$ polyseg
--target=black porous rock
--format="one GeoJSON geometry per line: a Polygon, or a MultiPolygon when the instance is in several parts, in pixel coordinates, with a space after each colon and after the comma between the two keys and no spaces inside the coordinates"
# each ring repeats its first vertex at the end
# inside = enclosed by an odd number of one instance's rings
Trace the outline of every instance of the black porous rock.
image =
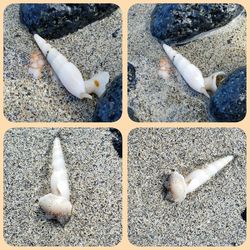
{"type": "Polygon", "coordinates": [[[150,27],[152,35],[159,40],[164,42],[169,45],[179,45],[187,43],[191,40],[196,36],[200,34],[208,31],[214,29],[224,26],[240,14],[244,10],[242,6],[237,4],[158,4],[153,11],[151,17],[151,23],[150,27]]]}
{"type": "Polygon", "coordinates": [[[247,216],[246,207],[245,209],[241,214],[242,219],[246,222],[247,222],[247,216]]]}
{"type": "Polygon", "coordinates": [[[122,158],[122,136],[120,131],[116,129],[112,128],[110,128],[110,130],[114,136],[112,139],[112,144],[114,148],[118,154],[119,157],[122,158]]]}
{"type": "Polygon", "coordinates": [[[136,116],[134,110],[130,107],[128,107],[128,114],[131,120],[136,122],[140,122],[140,121],[136,116]]]}
{"type": "Polygon", "coordinates": [[[70,33],[72,33],[86,26],[91,23],[104,18],[109,15],[119,7],[113,4],[20,4],[20,19],[23,24],[27,26],[29,30],[32,34],[36,33],[47,39],[53,39],[62,37],[70,33]]]}
{"type": "Polygon", "coordinates": [[[170,175],[165,173],[162,176],[162,189],[161,193],[162,193],[163,200],[171,200],[171,193],[169,191],[169,179],[170,175]]]}
{"type": "Polygon", "coordinates": [[[122,74],[121,74],[115,78],[107,88],[105,92],[100,98],[97,103],[95,111],[92,120],[95,122],[112,122],[116,121],[121,117],[122,111],[122,74]]]}
{"type": "Polygon", "coordinates": [[[128,63],[128,70],[127,68],[128,72],[128,91],[133,90],[136,88],[137,81],[136,80],[136,71],[134,67],[131,63],[128,63]]]}
{"type": "Polygon", "coordinates": [[[209,118],[211,121],[226,122],[236,122],[240,121],[245,117],[246,113],[246,67],[241,67],[236,70],[227,77],[222,83],[217,90],[215,94],[211,97],[209,107],[209,118]]]}
{"type": "MultiPolygon", "coordinates": [[[[128,73],[128,77],[127,75],[128,83],[128,92],[132,91],[130,90],[135,90],[136,88],[137,81],[136,76],[136,72],[135,68],[132,64],[128,62],[128,69],[127,67],[128,73]]],[[[128,114],[131,120],[136,121],[134,122],[139,122],[139,120],[135,115],[135,114],[134,110],[130,107],[128,107],[128,114]]]]}

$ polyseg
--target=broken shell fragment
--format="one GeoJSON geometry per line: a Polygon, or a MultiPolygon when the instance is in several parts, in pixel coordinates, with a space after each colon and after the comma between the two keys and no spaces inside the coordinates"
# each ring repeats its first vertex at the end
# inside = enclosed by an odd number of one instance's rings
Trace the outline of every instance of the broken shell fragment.
{"type": "Polygon", "coordinates": [[[100,72],[88,81],[84,81],[81,73],[77,67],[66,59],[59,51],[54,48],[49,44],[41,37],[35,33],[34,38],[37,44],[51,66],[60,81],[67,90],[73,95],[81,99],[86,98],[92,99],[90,93],[94,93],[100,96],[105,92],[106,86],[109,80],[109,72],[100,72]]]}
{"type": "Polygon", "coordinates": [[[31,55],[29,67],[28,72],[32,75],[34,79],[38,79],[41,78],[42,74],[42,70],[45,63],[45,60],[43,56],[40,51],[36,51],[31,54],[31,55]]]}
{"type": "Polygon", "coordinates": [[[225,72],[217,72],[211,75],[210,77],[204,78],[201,71],[199,69],[183,56],[169,46],[163,43],[163,47],[168,56],[180,74],[189,86],[196,91],[205,95],[209,98],[211,98],[210,97],[207,91],[208,90],[212,91],[214,93],[217,89],[217,78],[221,78],[221,76],[225,76],[225,72]]]}
{"type": "Polygon", "coordinates": [[[178,172],[174,172],[170,175],[166,184],[164,184],[168,192],[166,198],[172,201],[176,202],[180,202],[184,200],[187,194],[194,191],[199,187],[206,182],[230,162],[235,158],[231,155],[228,156],[224,157],[217,160],[209,164],[206,164],[204,168],[195,170],[185,177],[184,177],[180,174],[178,172]]]}
{"type": "Polygon", "coordinates": [[[159,68],[158,73],[159,77],[160,77],[165,80],[168,80],[169,76],[171,70],[170,65],[168,62],[168,59],[166,58],[161,58],[160,61],[159,66],[160,64],[160,70],[159,68]]]}
{"type": "Polygon", "coordinates": [[[46,212],[47,218],[52,219],[57,219],[61,224],[65,224],[69,220],[72,210],[72,206],[69,200],[70,196],[70,192],[68,180],[67,172],[64,159],[62,150],[59,138],[55,138],[53,146],[52,157],[52,165],[51,186],[51,193],[44,196],[39,199],[39,204],[41,208],[46,212]]]}

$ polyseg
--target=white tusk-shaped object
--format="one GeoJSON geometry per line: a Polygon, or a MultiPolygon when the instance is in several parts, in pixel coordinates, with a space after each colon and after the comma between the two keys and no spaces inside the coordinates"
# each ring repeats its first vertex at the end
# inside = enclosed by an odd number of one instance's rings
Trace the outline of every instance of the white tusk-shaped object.
{"type": "Polygon", "coordinates": [[[63,154],[60,141],[58,137],[54,140],[52,156],[52,167],[53,171],[51,177],[51,192],[56,195],[61,196],[69,200],[70,196],[70,192],[69,188],[68,177],[63,154]]]}
{"type": "Polygon", "coordinates": [[[208,90],[212,91],[214,93],[217,89],[217,78],[221,78],[221,76],[225,76],[225,72],[217,72],[206,78],[204,78],[201,71],[194,65],[188,60],[176,51],[169,46],[163,43],[163,47],[168,56],[174,65],[188,85],[193,89],[198,92],[203,94],[209,98],[211,98],[210,97],[207,91],[208,90]]]}
{"type": "Polygon", "coordinates": [[[105,92],[106,86],[109,80],[109,72],[101,72],[96,75],[91,79],[87,81],[87,87],[85,81],[84,81],[81,73],[77,67],[66,59],[60,52],[54,48],[41,37],[35,33],[34,38],[37,44],[51,66],[57,76],[66,89],[73,95],[81,99],[86,98],[92,99],[91,93],[96,93],[99,97],[105,92]]]}
{"type": "Polygon", "coordinates": [[[39,204],[48,216],[48,218],[55,218],[62,224],[66,223],[69,219],[71,214],[72,206],[69,200],[70,196],[70,192],[68,180],[68,177],[63,154],[59,138],[55,138],[53,145],[52,160],[52,164],[51,187],[51,193],[44,196],[39,199],[39,204]]]}
{"type": "Polygon", "coordinates": [[[221,158],[209,164],[206,164],[204,168],[195,170],[188,175],[189,176],[184,177],[176,171],[171,174],[168,179],[167,184],[163,184],[166,186],[168,192],[167,195],[167,199],[168,199],[175,202],[179,202],[183,201],[186,197],[187,194],[194,191],[200,186],[206,182],[230,162],[235,158],[231,155],[230,155],[223,158],[221,158]]]}

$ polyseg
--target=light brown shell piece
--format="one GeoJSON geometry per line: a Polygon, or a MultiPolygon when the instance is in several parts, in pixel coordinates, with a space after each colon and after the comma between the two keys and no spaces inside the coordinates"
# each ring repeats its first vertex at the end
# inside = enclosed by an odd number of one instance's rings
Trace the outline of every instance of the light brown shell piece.
{"type": "Polygon", "coordinates": [[[41,78],[42,74],[43,66],[44,66],[46,62],[44,58],[44,57],[41,52],[36,50],[37,51],[32,52],[30,59],[30,62],[28,72],[32,75],[34,79],[38,79],[41,78]]]}
{"type": "Polygon", "coordinates": [[[169,77],[171,70],[171,66],[168,59],[166,58],[161,58],[159,64],[160,68],[158,72],[158,75],[165,80],[167,80],[169,77]]]}

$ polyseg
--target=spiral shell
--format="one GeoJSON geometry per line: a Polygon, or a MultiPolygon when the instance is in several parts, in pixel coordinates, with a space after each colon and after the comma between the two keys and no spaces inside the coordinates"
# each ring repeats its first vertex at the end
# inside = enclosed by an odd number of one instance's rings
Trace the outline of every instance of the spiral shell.
{"type": "Polygon", "coordinates": [[[184,178],[182,175],[177,172],[173,172],[169,177],[166,187],[168,192],[167,196],[167,200],[168,199],[175,202],[180,202],[184,200],[187,194],[194,191],[199,187],[206,182],[230,162],[235,158],[231,155],[224,157],[217,160],[209,164],[206,164],[204,168],[195,170],[189,174],[189,175],[184,178]]]}
{"type": "Polygon", "coordinates": [[[44,196],[39,199],[39,203],[40,207],[44,210],[48,218],[54,218],[58,220],[62,224],[66,223],[69,219],[71,214],[72,206],[69,200],[70,198],[70,192],[68,180],[68,177],[63,154],[59,138],[55,138],[53,145],[52,158],[52,172],[50,184],[51,184],[51,193],[44,196]]]}
{"type": "Polygon", "coordinates": [[[198,92],[203,94],[209,98],[210,98],[209,94],[208,94],[207,90],[214,92],[217,90],[217,79],[225,76],[225,73],[221,71],[215,73],[208,77],[204,78],[199,68],[198,68],[183,56],[169,46],[163,43],[163,47],[168,56],[174,65],[185,81],[191,88],[198,92]]]}
{"type": "Polygon", "coordinates": [[[35,33],[34,38],[37,44],[51,66],[60,81],[69,92],[73,95],[81,99],[86,98],[92,99],[91,93],[95,93],[99,97],[105,92],[106,86],[109,80],[109,72],[101,72],[95,75],[90,79],[86,82],[84,81],[81,73],[77,67],[66,59],[66,57],[62,55],[59,51],[54,48],[41,37],[35,33]]]}

